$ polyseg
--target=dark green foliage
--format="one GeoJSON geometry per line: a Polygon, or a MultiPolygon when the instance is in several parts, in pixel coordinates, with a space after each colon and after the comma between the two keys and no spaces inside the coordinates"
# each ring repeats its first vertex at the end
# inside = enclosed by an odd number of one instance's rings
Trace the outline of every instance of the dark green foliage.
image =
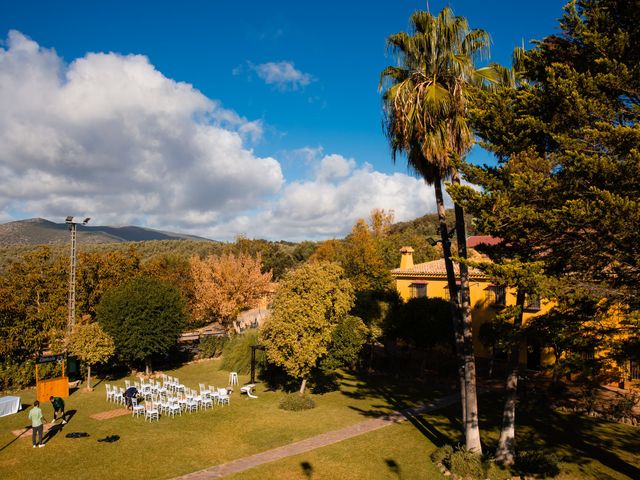
{"type": "Polygon", "coordinates": [[[547,453],[542,450],[525,450],[518,452],[516,459],[516,463],[513,469],[519,472],[530,475],[532,474],[541,476],[544,478],[551,478],[561,473],[558,467],[559,459],[554,453],[547,453]]]}
{"type": "Polygon", "coordinates": [[[201,339],[198,346],[198,356],[201,358],[213,358],[217,357],[221,355],[225,346],[228,341],[228,337],[222,336],[207,336],[201,339]]]}
{"type": "Polygon", "coordinates": [[[431,454],[431,458],[434,463],[442,463],[452,474],[457,475],[461,478],[479,480],[486,478],[485,471],[487,466],[483,464],[482,456],[471,452],[461,447],[454,448],[450,445],[445,445],[439,448],[431,454]]]}
{"type": "Polygon", "coordinates": [[[332,372],[340,368],[354,368],[357,364],[360,352],[367,338],[367,331],[366,327],[360,318],[349,315],[339,319],[333,331],[331,343],[327,356],[321,360],[320,367],[324,372],[332,372]]]}
{"type": "Polygon", "coordinates": [[[114,340],[118,357],[130,364],[144,360],[148,367],[152,356],[165,354],[174,346],[185,325],[186,319],[182,300],[177,290],[170,285],[150,277],[139,277],[129,282],[106,292],[97,308],[97,319],[103,328],[114,340]]]}
{"type": "Polygon", "coordinates": [[[509,198],[507,205],[511,211],[508,224],[492,217],[504,209],[504,203],[490,202],[499,208],[493,210],[486,203],[481,227],[498,236],[505,225],[520,227],[520,236],[514,236],[516,242],[525,238],[533,253],[544,259],[547,272],[564,277],[565,281],[584,286],[596,296],[638,306],[637,286],[640,281],[640,245],[637,241],[637,233],[640,229],[640,153],[638,149],[640,142],[640,65],[636,43],[640,37],[640,10],[635,2],[620,0],[585,0],[569,3],[561,23],[562,34],[546,37],[535,48],[520,55],[519,76],[522,81],[516,90],[480,95],[473,111],[474,127],[488,149],[495,152],[503,162],[496,168],[470,169],[468,179],[490,193],[494,200],[509,198]],[[499,197],[504,192],[512,192],[510,197],[499,197]]]}
{"type": "MultiPolygon", "coordinates": [[[[223,370],[234,371],[240,374],[249,374],[251,365],[251,346],[259,344],[258,337],[258,330],[255,329],[246,331],[241,334],[234,335],[225,345],[223,351],[223,359],[220,368],[223,370]]],[[[262,364],[264,356],[262,351],[256,351],[257,366],[262,364]]]]}
{"type": "Polygon", "coordinates": [[[301,395],[298,393],[292,393],[288,394],[281,399],[279,403],[279,408],[284,410],[291,411],[300,411],[312,409],[316,406],[315,402],[310,395],[301,395]]]}
{"type": "Polygon", "coordinates": [[[640,404],[640,395],[633,392],[623,395],[615,401],[610,404],[607,412],[611,417],[619,420],[620,419],[634,416],[635,414],[634,410],[636,406],[640,404]]]}
{"type": "Polygon", "coordinates": [[[449,444],[446,444],[441,447],[437,448],[430,456],[431,460],[436,464],[440,463],[444,464],[444,462],[448,460],[454,452],[453,446],[449,444]]]}
{"type": "Polygon", "coordinates": [[[35,364],[33,360],[27,360],[18,362],[7,359],[3,359],[0,363],[0,391],[20,389],[35,384],[35,364]]]}
{"type": "Polygon", "coordinates": [[[451,307],[448,301],[438,298],[416,298],[402,304],[398,304],[387,320],[385,327],[385,336],[391,339],[401,339],[417,348],[428,349],[439,345],[453,348],[454,338],[451,315],[451,307]]]}

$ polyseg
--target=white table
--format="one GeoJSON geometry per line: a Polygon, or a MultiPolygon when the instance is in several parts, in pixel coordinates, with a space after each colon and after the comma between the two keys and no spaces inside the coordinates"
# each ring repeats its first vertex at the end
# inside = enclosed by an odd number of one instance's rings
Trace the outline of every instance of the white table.
{"type": "Polygon", "coordinates": [[[257,396],[253,395],[253,394],[252,390],[255,388],[255,384],[248,384],[240,388],[240,392],[242,393],[246,393],[248,397],[253,398],[258,398],[257,396]]]}
{"type": "Polygon", "coordinates": [[[0,397],[0,417],[1,417],[17,413],[21,407],[21,401],[20,397],[16,396],[6,396],[4,397],[0,397]]]}

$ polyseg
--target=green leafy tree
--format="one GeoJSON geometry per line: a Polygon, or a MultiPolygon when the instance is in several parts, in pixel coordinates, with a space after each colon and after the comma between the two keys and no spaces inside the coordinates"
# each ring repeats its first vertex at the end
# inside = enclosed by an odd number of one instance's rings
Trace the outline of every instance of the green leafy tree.
{"type": "Polygon", "coordinates": [[[102,329],[99,323],[91,322],[86,318],[76,324],[68,340],[68,348],[70,353],[78,358],[87,365],[87,389],[91,391],[91,370],[92,366],[105,362],[111,358],[115,351],[115,347],[113,339],[102,329]]]}
{"type": "Polygon", "coordinates": [[[348,315],[338,320],[333,331],[331,342],[327,355],[321,360],[320,367],[323,372],[330,374],[341,368],[353,368],[357,365],[362,347],[367,340],[368,329],[360,318],[352,315],[348,315]]]}
{"type": "Polygon", "coordinates": [[[40,247],[27,253],[21,258],[13,262],[0,278],[0,297],[3,313],[3,348],[7,357],[26,358],[42,351],[48,345],[66,332],[67,320],[68,274],[68,261],[61,257],[53,256],[49,247],[40,247]]]}
{"type": "Polygon", "coordinates": [[[348,314],[354,303],[353,288],[339,265],[325,262],[305,264],[285,274],[280,283],[273,302],[271,315],[262,329],[261,339],[266,348],[266,356],[269,361],[284,368],[289,375],[301,381],[300,393],[304,394],[309,373],[318,365],[319,360],[326,355],[330,346],[335,328],[339,321],[348,314]]]}
{"type": "Polygon", "coordinates": [[[151,360],[154,355],[165,354],[176,345],[186,321],[182,299],[178,291],[173,287],[156,279],[147,277],[138,277],[107,292],[103,295],[97,310],[97,319],[104,331],[113,338],[118,356],[128,363],[143,361],[148,375],[151,370],[151,360]]]}
{"type": "MultiPolygon", "coordinates": [[[[412,34],[401,32],[387,37],[387,44],[397,56],[401,65],[386,67],[381,74],[381,86],[386,85],[383,95],[385,127],[394,160],[398,154],[404,154],[410,167],[434,187],[440,223],[440,232],[444,253],[448,282],[456,326],[459,355],[465,367],[460,373],[461,392],[463,404],[463,419],[466,447],[473,452],[481,452],[477,405],[476,384],[469,297],[468,270],[463,261],[460,265],[460,305],[456,305],[458,289],[451,257],[450,234],[447,230],[442,185],[443,180],[450,179],[457,184],[460,180],[457,164],[471,148],[473,140],[467,117],[468,99],[473,84],[480,85],[499,81],[503,72],[494,65],[476,69],[474,61],[488,51],[489,37],[484,30],[469,30],[466,18],[454,16],[450,8],[446,8],[436,17],[425,11],[416,11],[410,18],[412,34]]],[[[456,204],[455,209],[458,256],[464,260],[467,256],[464,211],[456,204]]]]}
{"type": "MultiPolygon", "coordinates": [[[[495,167],[466,167],[467,180],[482,187],[482,192],[465,192],[471,200],[467,205],[479,219],[479,229],[503,238],[506,253],[513,261],[494,267],[503,269],[497,277],[510,277],[518,291],[518,307],[523,303],[522,284],[531,280],[532,267],[539,265],[539,272],[554,278],[559,306],[554,312],[535,322],[538,331],[559,350],[577,349],[577,343],[606,342],[605,338],[625,338],[613,331],[625,322],[606,326],[606,337],[602,328],[593,328],[585,314],[596,303],[595,315],[616,310],[631,314],[638,309],[637,285],[640,280],[640,251],[636,237],[640,224],[640,204],[637,200],[640,189],[640,129],[637,124],[640,113],[640,59],[634,42],[640,40],[640,14],[632,2],[613,0],[586,0],[567,3],[560,25],[561,34],[548,36],[529,51],[516,50],[514,57],[518,81],[517,87],[494,92],[478,92],[472,110],[473,125],[486,147],[497,155],[500,163],[495,167]],[[592,297],[576,307],[567,291],[592,297]],[[566,324],[573,325],[574,344],[566,324]],[[609,306],[599,303],[601,298],[608,298],[609,306]],[[513,275],[516,263],[519,279],[513,275]]],[[[506,464],[514,463],[512,418],[507,418],[509,412],[515,415],[515,388],[512,384],[503,420],[503,428],[496,458],[506,464]]],[[[514,328],[520,324],[517,311],[514,315],[514,328]]],[[[452,191],[453,197],[460,203],[460,192],[452,191]]]]}
{"type": "Polygon", "coordinates": [[[388,317],[385,326],[385,337],[396,340],[401,339],[417,348],[424,349],[430,349],[438,345],[453,348],[453,325],[449,302],[439,298],[414,298],[405,303],[398,303],[388,317]]]}
{"type": "Polygon", "coordinates": [[[103,252],[85,252],[78,255],[78,268],[76,285],[77,295],[77,309],[80,314],[95,316],[97,306],[100,302],[102,295],[108,290],[123,284],[140,273],[140,257],[136,248],[131,245],[126,249],[103,252]]]}

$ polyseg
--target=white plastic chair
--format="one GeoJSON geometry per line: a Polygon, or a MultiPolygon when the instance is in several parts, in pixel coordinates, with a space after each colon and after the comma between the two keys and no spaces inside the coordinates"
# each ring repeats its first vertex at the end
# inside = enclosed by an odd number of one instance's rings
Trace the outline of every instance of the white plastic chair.
{"type": "Polygon", "coordinates": [[[121,387],[114,387],[113,394],[113,401],[119,404],[123,404],[124,402],[124,398],[123,393],[124,395],[124,389],[121,387]]]}
{"type": "Polygon", "coordinates": [[[225,403],[229,405],[230,403],[230,396],[226,388],[222,388],[218,389],[218,402],[219,404],[223,404],[225,403]]]}
{"type": "Polygon", "coordinates": [[[181,407],[180,406],[177,401],[169,401],[168,403],[168,407],[167,414],[173,416],[171,417],[175,417],[176,413],[180,415],[181,415],[182,411],[181,407]]]}
{"type": "Polygon", "coordinates": [[[194,397],[188,396],[186,400],[186,405],[185,403],[186,410],[190,413],[193,411],[197,411],[198,409],[198,402],[194,397]]]}
{"type": "Polygon", "coordinates": [[[213,408],[213,399],[209,396],[202,396],[201,401],[201,405],[203,409],[210,408],[208,407],[213,408]]]}
{"type": "Polygon", "coordinates": [[[157,407],[152,403],[150,404],[145,401],[145,422],[148,418],[150,422],[154,419],[159,422],[159,411],[157,407]]]}
{"type": "Polygon", "coordinates": [[[132,410],[132,416],[138,416],[141,414],[145,415],[145,406],[143,405],[138,404],[138,402],[136,398],[131,398],[132,410]]]}

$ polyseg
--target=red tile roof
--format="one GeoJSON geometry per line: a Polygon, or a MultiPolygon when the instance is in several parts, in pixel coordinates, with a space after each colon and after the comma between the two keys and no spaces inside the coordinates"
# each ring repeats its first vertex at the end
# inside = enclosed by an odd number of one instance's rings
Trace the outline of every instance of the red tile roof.
{"type": "MultiPolygon", "coordinates": [[[[435,277],[442,278],[446,277],[446,271],[444,259],[440,259],[434,261],[417,264],[412,267],[404,269],[397,268],[392,270],[391,273],[393,277],[401,277],[405,276],[410,277],[435,277]]],[[[486,278],[486,275],[481,271],[475,268],[469,266],[469,276],[472,278],[486,278]]],[[[459,267],[458,263],[454,262],[454,271],[457,277],[459,275],[459,267]]]]}
{"type": "Polygon", "coordinates": [[[479,245],[488,245],[490,246],[495,245],[501,242],[502,238],[485,235],[479,235],[475,236],[471,236],[467,238],[467,247],[473,248],[479,245]]]}

